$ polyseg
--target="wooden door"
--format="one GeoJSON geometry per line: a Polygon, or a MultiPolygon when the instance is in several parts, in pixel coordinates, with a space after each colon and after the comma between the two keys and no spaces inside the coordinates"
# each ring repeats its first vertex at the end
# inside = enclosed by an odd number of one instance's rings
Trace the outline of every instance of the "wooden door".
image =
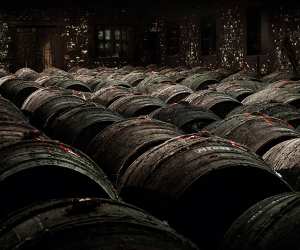
{"type": "Polygon", "coordinates": [[[144,53],[145,59],[144,59],[146,64],[160,64],[161,60],[160,47],[160,37],[158,32],[147,32],[144,41],[144,53]]]}
{"type": "Polygon", "coordinates": [[[16,39],[14,40],[16,47],[15,45],[16,50],[14,51],[15,53],[15,65],[16,69],[23,68],[21,67],[26,67],[35,68],[38,63],[37,62],[37,56],[36,56],[38,53],[36,45],[37,43],[37,29],[32,27],[18,27],[16,30],[16,39]]]}
{"type": "Polygon", "coordinates": [[[35,27],[17,27],[16,32],[16,36],[14,40],[15,44],[15,68],[18,69],[24,67],[29,67],[39,72],[46,68],[53,66],[58,67],[62,67],[61,62],[63,62],[63,55],[61,51],[62,46],[63,48],[62,39],[59,39],[60,35],[56,27],[54,26],[39,26],[35,27]]]}

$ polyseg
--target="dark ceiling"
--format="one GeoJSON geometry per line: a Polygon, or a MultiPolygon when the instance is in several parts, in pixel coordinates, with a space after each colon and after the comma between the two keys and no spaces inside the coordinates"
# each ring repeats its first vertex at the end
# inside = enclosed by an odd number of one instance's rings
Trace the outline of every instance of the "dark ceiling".
{"type": "Polygon", "coordinates": [[[95,8],[99,9],[112,8],[126,8],[144,10],[146,11],[152,8],[171,8],[192,8],[202,6],[209,6],[213,5],[220,6],[227,3],[245,2],[263,5],[267,5],[277,7],[279,6],[276,4],[294,4],[299,5],[300,0],[152,0],[148,1],[138,0],[108,0],[104,1],[100,0],[44,0],[40,1],[34,0],[28,0],[24,1],[16,0],[6,0],[1,3],[1,8],[17,9],[32,8],[68,8],[72,9],[76,8],[91,9],[95,8]]]}

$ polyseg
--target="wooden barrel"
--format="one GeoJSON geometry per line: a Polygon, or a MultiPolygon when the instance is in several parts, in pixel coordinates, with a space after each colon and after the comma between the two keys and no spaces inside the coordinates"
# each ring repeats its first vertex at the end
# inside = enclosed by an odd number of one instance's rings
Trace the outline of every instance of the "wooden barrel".
{"type": "Polygon", "coordinates": [[[300,217],[300,209],[299,205],[300,201],[300,193],[286,193],[281,195],[273,196],[258,203],[249,209],[235,221],[227,233],[221,250],[256,250],[260,249],[269,250],[297,249],[299,245],[300,217]]]}
{"type": "Polygon", "coordinates": [[[245,105],[238,107],[231,111],[227,116],[228,117],[238,114],[249,113],[263,114],[277,118],[283,120],[287,122],[295,128],[299,127],[300,125],[300,112],[294,107],[288,104],[281,103],[275,102],[260,102],[262,103],[257,103],[253,104],[245,105]]]}
{"type": "Polygon", "coordinates": [[[67,101],[66,106],[63,102],[61,107],[59,103],[56,106],[54,103],[54,112],[49,112],[53,109],[50,105],[50,111],[48,111],[50,115],[47,115],[46,118],[45,122],[43,124],[43,128],[41,128],[45,133],[51,137],[55,138],[57,132],[56,132],[55,128],[54,128],[58,118],[68,112],[74,109],[94,108],[97,107],[104,109],[105,108],[96,103],[90,102],[85,102],[81,104],[75,103],[68,103],[67,101]]]}
{"type": "Polygon", "coordinates": [[[172,227],[198,244],[201,249],[217,249],[226,231],[235,219],[249,207],[259,201],[267,197],[291,190],[284,180],[263,161],[249,150],[234,142],[216,137],[212,137],[208,134],[191,134],[169,140],[162,144],[147,151],[131,164],[121,179],[119,184],[120,194],[125,200],[149,211],[160,218],[168,221],[172,227]]]}
{"type": "Polygon", "coordinates": [[[10,121],[0,121],[0,148],[9,144],[13,144],[20,141],[27,140],[42,140],[47,138],[43,133],[35,128],[29,124],[24,122],[10,121]]]}
{"type": "Polygon", "coordinates": [[[78,150],[59,142],[46,140],[30,140],[26,141],[22,141],[0,148],[1,157],[0,162],[0,195],[2,200],[2,204],[0,208],[0,217],[16,209],[27,205],[33,202],[43,200],[60,198],[83,197],[89,196],[94,197],[100,197],[117,199],[118,197],[114,189],[99,166],[94,163],[91,159],[78,150]]]}
{"type": "Polygon", "coordinates": [[[276,118],[264,115],[245,113],[231,116],[221,121],[209,125],[205,128],[212,133],[221,137],[229,139],[245,145],[258,154],[262,156],[266,152],[271,148],[277,144],[288,139],[300,137],[300,133],[296,131],[293,127],[286,122],[276,118]]]}
{"type": "Polygon", "coordinates": [[[36,250],[40,249],[47,250],[56,250],[60,249],[71,250],[83,250],[99,249],[114,250],[118,249],[129,250],[136,249],[159,250],[171,249],[174,250],[197,250],[198,248],[188,240],[179,235],[164,222],[157,219],[138,208],[128,204],[105,199],[87,198],[81,199],[75,198],[73,199],[60,199],[32,205],[23,210],[16,212],[9,217],[2,220],[0,231],[0,244],[2,250],[9,250],[17,248],[21,250],[36,250]]]}
{"type": "Polygon", "coordinates": [[[92,93],[90,92],[85,92],[74,90],[64,90],[64,93],[69,94],[80,97],[85,100],[88,101],[90,101],[92,96],[92,93]]]}
{"type": "Polygon", "coordinates": [[[0,121],[9,121],[26,122],[27,120],[27,119],[21,111],[10,101],[0,96],[0,121]]]}
{"type": "Polygon", "coordinates": [[[3,68],[1,68],[0,71],[0,78],[4,77],[10,74],[9,73],[9,72],[3,68]]]}
{"type": "Polygon", "coordinates": [[[284,80],[280,80],[282,81],[277,81],[273,83],[267,85],[266,88],[267,89],[277,88],[289,91],[295,93],[300,93],[300,81],[284,80]]]}
{"type": "Polygon", "coordinates": [[[132,94],[128,94],[130,95],[123,96],[110,104],[108,108],[114,111],[119,113],[125,117],[131,117],[147,115],[154,111],[155,110],[162,107],[166,105],[163,101],[158,98],[153,97],[145,95],[132,94]]]}
{"type": "Polygon", "coordinates": [[[42,76],[35,80],[38,84],[44,87],[48,87],[55,86],[58,82],[66,80],[69,80],[70,78],[69,76],[59,75],[42,75],[42,76]]]}
{"type": "Polygon", "coordinates": [[[153,70],[155,70],[159,67],[155,64],[150,64],[146,66],[146,69],[153,70]]]}
{"type": "Polygon", "coordinates": [[[180,104],[174,104],[163,107],[151,113],[150,116],[155,119],[174,124],[175,125],[186,133],[194,133],[199,131],[205,127],[209,124],[216,121],[221,119],[211,111],[203,108],[191,105],[187,103],[182,103],[180,104]]]}
{"type": "Polygon", "coordinates": [[[12,79],[4,82],[0,87],[0,91],[3,96],[8,99],[12,101],[17,107],[21,107],[26,99],[30,95],[35,91],[39,89],[40,87],[36,82],[30,81],[26,81],[18,79],[12,79]]]}
{"type": "Polygon", "coordinates": [[[91,98],[94,102],[98,103],[107,107],[112,103],[118,99],[131,93],[133,92],[129,89],[121,86],[110,86],[108,87],[102,88],[94,93],[93,94],[91,98]]]}
{"type": "Polygon", "coordinates": [[[166,77],[167,76],[161,75],[157,72],[159,71],[153,71],[147,72],[146,70],[146,76],[137,86],[137,87],[142,86],[146,86],[144,85],[150,84],[165,83],[170,82],[170,78],[166,77]]]}
{"type": "Polygon", "coordinates": [[[51,96],[44,101],[31,113],[30,117],[30,121],[39,128],[43,128],[46,127],[49,122],[54,119],[63,112],[65,112],[69,110],[78,106],[80,106],[86,103],[86,101],[80,97],[72,95],[59,94],[56,96],[51,96]]]}
{"type": "Polygon", "coordinates": [[[42,73],[48,75],[64,76],[69,77],[70,79],[71,75],[71,74],[61,69],[54,67],[49,67],[45,69],[44,69],[42,73]]]}
{"type": "Polygon", "coordinates": [[[146,151],[162,143],[167,140],[182,134],[175,126],[167,123],[143,117],[137,118],[129,119],[115,123],[105,129],[94,138],[89,145],[86,152],[90,156],[97,162],[99,162],[106,173],[114,183],[118,181],[117,180],[126,170],[131,163],[146,151]]]}
{"type": "Polygon", "coordinates": [[[172,82],[171,78],[168,77],[163,75],[155,74],[151,74],[153,75],[150,75],[140,82],[136,87],[138,91],[145,93],[148,86],[159,84],[169,83],[173,83],[172,82]]]}
{"type": "Polygon", "coordinates": [[[297,83],[293,84],[288,84],[280,88],[283,88],[289,91],[297,93],[300,93],[300,82],[298,81],[297,83]]]}
{"type": "Polygon", "coordinates": [[[98,91],[100,89],[106,86],[119,86],[127,88],[131,88],[131,85],[125,81],[121,80],[109,79],[111,80],[106,80],[105,84],[104,86],[102,85],[97,85],[94,89],[94,91],[98,91]]]}
{"type": "Polygon", "coordinates": [[[33,81],[37,79],[39,76],[39,74],[35,71],[29,68],[22,68],[18,70],[15,73],[15,75],[19,78],[23,80],[33,81]]]}
{"type": "Polygon", "coordinates": [[[208,89],[209,85],[215,84],[219,82],[218,80],[208,73],[199,73],[191,75],[182,81],[180,83],[190,88],[195,91],[201,90],[208,89]]]}
{"type": "Polygon", "coordinates": [[[299,82],[298,81],[288,80],[280,80],[275,82],[274,82],[267,85],[266,87],[269,88],[284,88],[288,87],[287,88],[293,85],[299,85],[299,82]]]}
{"type": "Polygon", "coordinates": [[[188,96],[194,92],[189,88],[185,86],[177,84],[162,84],[164,85],[159,85],[151,91],[150,95],[154,97],[160,98],[162,100],[166,103],[170,104],[179,102],[184,99],[188,96]]]}
{"type": "Polygon", "coordinates": [[[229,82],[238,80],[238,81],[240,80],[245,81],[243,80],[250,81],[255,81],[259,82],[258,77],[256,72],[245,71],[241,71],[230,75],[220,81],[223,83],[224,82],[229,82]]]}
{"type": "Polygon", "coordinates": [[[289,104],[297,108],[300,108],[300,93],[283,88],[267,88],[265,89],[260,91],[245,98],[242,102],[244,104],[252,104],[262,102],[277,102],[289,104]]]}
{"type": "Polygon", "coordinates": [[[233,74],[235,71],[224,68],[219,68],[212,70],[207,74],[214,78],[218,80],[219,81],[220,81],[225,78],[233,74]]]}
{"type": "Polygon", "coordinates": [[[292,72],[284,71],[275,71],[263,77],[262,76],[262,81],[269,83],[271,83],[275,82],[279,80],[293,80],[294,78],[294,74],[292,72]]]}
{"type": "Polygon", "coordinates": [[[94,93],[95,92],[98,90],[99,90],[104,87],[107,87],[106,81],[103,79],[97,76],[93,78],[86,82],[86,83],[94,93]]]}
{"type": "Polygon", "coordinates": [[[265,161],[269,163],[273,168],[275,170],[281,174],[284,178],[295,190],[300,191],[300,181],[299,183],[300,171],[299,167],[300,165],[300,141],[299,137],[294,139],[291,139],[278,144],[265,153],[263,157],[265,161]]]}
{"type": "Polygon", "coordinates": [[[196,106],[203,107],[201,108],[209,109],[219,116],[219,117],[223,118],[232,110],[242,104],[239,101],[232,97],[224,93],[219,92],[211,90],[201,90],[203,91],[198,91],[190,95],[186,98],[185,97],[184,101],[196,106]]]}
{"type": "Polygon", "coordinates": [[[27,98],[24,102],[21,108],[21,110],[27,113],[32,113],[44,102],[50,97],[55,96],[61,95],[62,94],[62,90],[55,89],[49,88],[42,88],[36,91],[35,91],[29,96],[27,98]]]}
{"type": "Polygon", "coordinates": [[[4,77],[1,77],[0,80],[0,88],[1,86],[1,85],[5,83],[7,81],[13,79],[18,79],[15,75],[11,74],[8,75],[4,77]]]}
{"type": "Polygon", "coordinates": [[[143,73],[142,72],[138,73],[132,73],[134,72],[130,73],[126,75],[122,78],[122,80],[129,84],[129,85],[134,87],[138,85],[140,82],[146,78],[146,75],[143,73]]]}
{"type": "Polygon", "coordinates": [[[190,75],[188,70],[182,70],[184,71],[180,71],[170,72],[165,75],[170,78],[173,82],[178,83],[180,83],[190,75]]]}
{"type": "Polygon", "coordinates": [[[163,66],[163,68],[159,70],[159,72],[160,74],[165,75],[170,72],[173,72],[174,70],[174,69],[170,67],[166,67],[164,68],[163,66]]]}
{"type": "Polygon", "coordinates": [[[241,87],[242,88],[250,89],[256,92],[266,87],[266,84],[262,82],[258,81],[248,80],[235,80],[233,81],[223,82],[217,85],[217,90],[222,90],[222,88],[226,88],[232,85],[236,85],[241,87]]]}
{"type": "Polygon", "coordinates": [[[75,97],[83,99],[85,101],[86,97],[85,94],[81,94],[84,92],[79,92],[72,90],[66,90],[59,88],[53,87],[49,87],[47,88],[41,88],[38,90],[33,92],[24,102],[21,108],[22,111],[29,115],[30,115],[35,112],[38,108],[50,99],[54,97],[61,96],[75,96],[75,97]]]}
{"type": "Polygon", "coordinates": [[[89,85],[88,83],[94,79],[96,77],[93,75],[73,75],[74,79],[74,80],[78,80],[85,83],[89,85]]]}
{"type": "Polygon", "coordinates": [[[202,73],[206,73],[210,71],[211,70],[207,67],[200,66],[196,66],[194,67],[189,69],[189,70],[191,74],[202,73]]]}
{"type": "Polygon", "coordinates": [[[222,92],[230,96],[231,96],[239,101],[243,101],[246,97],[254,93],[254,91],[253,90],[249,88],[245,88],[238,85],[233,85],[222,88],[217,88],[219,89],[218,91],[222,92]]]}
{"type": "Polygon", "coordinates": [[[215,85],[215,89],[220,92],[223,92],[235,98],[240,101],[244,100],[246,97],[258,91],[262,88],[262,84],[260,82],[254,81],[242,80],[238,80],[236,81],[230,81],[218,84],[215,85]]]}
{"type": "Polygon", "coordinates": [[[59,115],[49,123],[47,125],[47,131],[49,135],[66,143],[74,146],[85,151],[87,146],[94,137],[100,132],[108,126],[116,122],[123,120],[121,116],[111,111],[99,106],[92,104],[85,105],[80,105],[73,108],[59,115]]]}
{"type": "Polygon", "coordinates": [[[74,76],[74,74],[85,75],[93,75],[97,73],[98,72],[94,69],[83,68],[78,66],[76,68],[76,66],[74,67],[69,70],[68,69],[68,73],[72,73],[74,76]]]}
{"type": "Polygon", "coordinates": [[[56,85],[55,83],[55,86],[60,87],[66,89],[70,89],[83,92],[91,92],[91,90],[88,85],[78,80],[64,80],[62,81],[58,81],[56,85]]]}

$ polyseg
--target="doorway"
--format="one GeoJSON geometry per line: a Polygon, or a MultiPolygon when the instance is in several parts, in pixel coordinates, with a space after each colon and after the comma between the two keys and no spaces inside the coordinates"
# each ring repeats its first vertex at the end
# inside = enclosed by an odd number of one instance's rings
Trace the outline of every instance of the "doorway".
{"type": "Polygon", "coordinates": [[[57,28],[54,26],[39,26],[35,27],[16,27],[16,36],[14,40],[14,66],[15,70],[25,67],[29,67],[39,72],[43,71],[46,68],[53,67],[62,67],[61,62],[63,61],[62,54],[60,52],[63,45],[60,38],[60,35],[57,28]]]}
{"type": "Polygon", "coordinates": [[[153,64],[160,64],[161,60],[160,49],[160,36],[158,32],[147,32],[144,41],[144,62],[146,65],[153,64]]]}

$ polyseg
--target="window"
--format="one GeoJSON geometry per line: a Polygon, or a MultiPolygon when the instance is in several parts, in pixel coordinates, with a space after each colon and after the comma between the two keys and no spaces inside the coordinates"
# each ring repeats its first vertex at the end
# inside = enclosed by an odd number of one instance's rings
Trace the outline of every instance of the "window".
{"type": "Polygon", "coordinates": [[[169,24],[167,25],[166,40],[166,54],[170,56],[175,55],[179,53],[179,44],[180,32],[179,25],[175,23],[173,24],[169,24]]]}
{"type": "Polygon", "coordinates": [[[201,47],[202,55],[211,55],[216,53],[216,20],[215,18],[210,16],[211,17],[203,17],[201,20],[201,47]]]}
{"type": "Polygon", "coordinates": [[[97,46],[98,56],[101,57],[126,57],[128,53],[128,48],[129,32],[128,28],[100,28],[97,32],[97,46]]]}
{"type": "Polygon", "coordinates": [[[261,54],[261,14],[258,8],[252,7],[247,10],[247,54],[250,55],[256,55],[261,54]]]}

